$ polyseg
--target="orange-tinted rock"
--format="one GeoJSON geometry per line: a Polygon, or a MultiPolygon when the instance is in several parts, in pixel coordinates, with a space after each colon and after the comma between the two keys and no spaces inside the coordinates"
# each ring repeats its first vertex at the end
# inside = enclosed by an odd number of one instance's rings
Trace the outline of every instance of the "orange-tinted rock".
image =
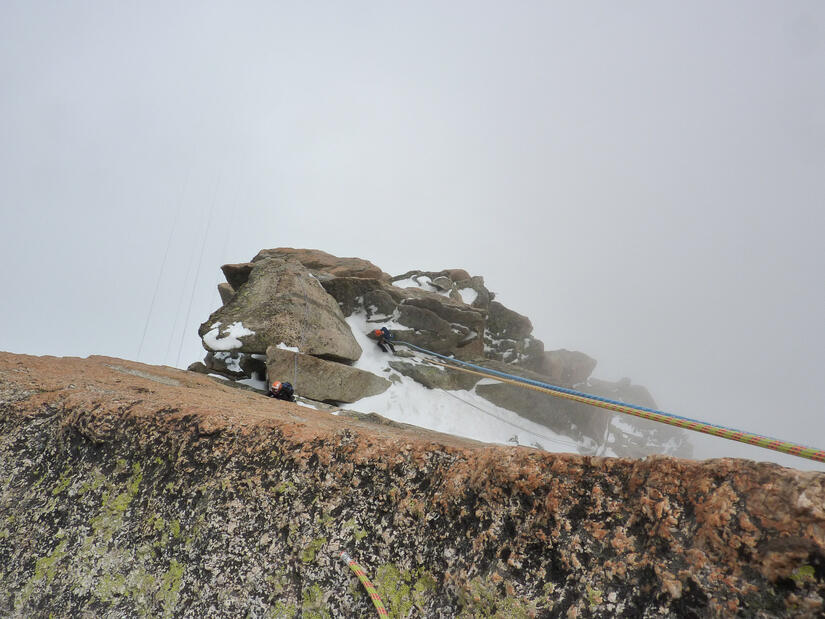
{"type": "Polygon", "coordinates": [[[324,272],[337,277],[350,277],[371,278],[388,281],[391,277],[374,264],[364,259],[351,257],[341,258],[320,250],[312,249],[283,248],[263,249],[253,258],[253,263],[267,257],[292,258],[302,263],[307,269],[324,272]]]}
{"type": "Polygon", "coordinates": [[[255,613],[291,616],[316,612],[343,617],[372,615],[371,603],[338,555],[344,549],[363,565],[393,613],[410,613],[410,599],[396,595],[404,587],[422,616],[570,616],[607,617],[820,616],[825,592],[824,473],[807,473],[770,464],[730,459],[701,462],[655,457],[639,461],[552,454],[521,447],[492,446],[428,431],[336,416],[235,389],[198,374],[103,357],[57,359],[0,353],[0,616],[95,615],[244,616],[255,613]]]}

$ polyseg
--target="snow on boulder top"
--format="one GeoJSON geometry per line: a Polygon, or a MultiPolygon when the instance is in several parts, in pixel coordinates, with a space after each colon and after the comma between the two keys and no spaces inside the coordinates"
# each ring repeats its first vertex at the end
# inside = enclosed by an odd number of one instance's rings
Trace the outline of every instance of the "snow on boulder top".
{"type": "Polygon", "coordinates": [[[235,322],[222,330],[220,321],[212,324],[211,329],[203,337],[204,342],[213,350],[218,351],[229,351],[241,348],[242,344],[239,338],[244,336],[255,335],[255,332],[244,327],[242,322],[235,322]]]}
{"type": "Polygon", "coordinates": [[[446,291],[433,284],[432,278],[425,276],[417,276],[391,282],[393,286],[404,289],[417,288],[427,291],[436,293],[449,298],[449,291],[446,291]]]}
{"type": "Polygon", "coordinates": [[[463,288],[458,291],[461,298],[464,303],[468,305],[472,305],[478,297],[478,292],[471,288],[463,288]]]}

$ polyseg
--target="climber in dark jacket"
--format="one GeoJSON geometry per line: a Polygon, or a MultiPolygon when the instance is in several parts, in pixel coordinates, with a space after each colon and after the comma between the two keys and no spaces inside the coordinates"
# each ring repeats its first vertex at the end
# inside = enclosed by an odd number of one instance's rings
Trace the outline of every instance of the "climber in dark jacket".
{"type": "Polygon", "coordinates": [[[273,381],[270,385],[268,396],[287,401],[294,402],[294,390],[290,382],[273,381]]]}
{"type": "Polygon", "coordinates": [[[377,346],[384,352],[389,352],[390,349],[395,354],[395,349],[391,341],[394,339],[394,335],[385,327],[381,327],[383,328],[374,330],[373,333],[377,339],[377,346]]]}

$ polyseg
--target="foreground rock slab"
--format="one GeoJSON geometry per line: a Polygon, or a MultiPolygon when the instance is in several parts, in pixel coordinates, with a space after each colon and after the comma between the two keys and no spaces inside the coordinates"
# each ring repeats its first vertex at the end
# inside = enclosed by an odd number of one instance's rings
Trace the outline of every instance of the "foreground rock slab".
{"type": "Polygon", "coordinates": [[[668,458],[629,460],[550,454],[526,448],[489,446],[432,432],[336,416],[227,387],[198,374],[103,357],[64,359],[0,354],[0,616],[373,617],[370,599],[337,555],[344,549],[365,567],[393,617],[820,617],[825,587],[825,474],[731,459],[698,462],[668,458]]]}

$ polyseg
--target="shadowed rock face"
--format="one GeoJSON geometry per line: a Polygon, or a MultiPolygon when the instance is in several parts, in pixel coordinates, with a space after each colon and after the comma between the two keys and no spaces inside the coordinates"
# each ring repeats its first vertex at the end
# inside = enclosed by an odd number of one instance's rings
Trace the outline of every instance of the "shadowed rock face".
{"type": "Polygon", "coordinates": [[[492,447],[431,432],[335,416],[220,385],[202,375],[108,358],[61,359],[0,353],[0,616],[178,616],[182,617],[295,616],[368,617],[375,613],[354,575],[337,558],[342,549],[361,562],[394,617],[643,617],[820,617],[825,591],[825,475],[730,459],[696,462],[662,457],[641,461],[549,454],[522,447],[492,447]]]}
{"type": "MultiPolygon", "coordinates": [[[[225,306],[217,310],[200,326],[199,335],[203,338],[219,321],[223,327],[239,322],[254,334],[241,337],[241,345],[232,351],[265,354],[268,345],[282,343],[291,346],[300,346],[305,353],[351,362],[360,358],[361,351],[342,315],[336,301],[327,294],[315,278],[298,261],[269,258],[254,263],[247,280],[225,306]]],[[[204,346],[210,351],[209,338],[204,338],[204,346]]]]}
{"type": "Polygon", "coordinates": [[[255,265],[252,263],[242,263],[238,264],[226,264],[221,266],[221,269],[230,287],[235,291],[248,281],[250,275],[255,265]]]}

